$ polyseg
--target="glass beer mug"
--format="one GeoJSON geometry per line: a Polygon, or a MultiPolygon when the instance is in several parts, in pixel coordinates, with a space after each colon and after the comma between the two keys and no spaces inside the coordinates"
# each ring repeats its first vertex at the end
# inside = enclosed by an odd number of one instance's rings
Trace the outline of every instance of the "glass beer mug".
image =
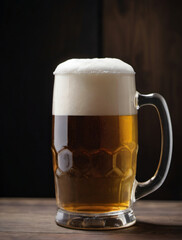
{"type": "Polygon", "coordinates": [[[104,58],[106,59],[71,59],[59,65],[54,72],[55,76],[53,99],[53,116],[52,151],[56,198],[58,209],[56,217],[56,224],[70,228],[85,229],[99,229],[104,230],[121,228],[130,226],[135,223],[136,219],[132,208],[135,201],[159,188],[165,179],[170,165],[172,150],[172,130],[170,117],[167,105],[164,99],[161,95],[155,93],[144,95],[137,92],[135,86],[135,72],[131,66],[118,59],[104,58]],[[162,135],[160,160],[156,172],[152,178],[145,182],[138,182],[136,179],[136,171],[138,144],[137,110],[144,105],[151,105],[155,107],[158,113],[161,127],[161,137],[162,135]]]}

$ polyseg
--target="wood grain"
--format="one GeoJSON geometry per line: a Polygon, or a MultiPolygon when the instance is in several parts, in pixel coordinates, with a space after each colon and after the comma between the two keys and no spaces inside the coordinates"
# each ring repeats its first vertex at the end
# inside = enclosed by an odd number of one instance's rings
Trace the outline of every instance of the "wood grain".
{"type": "Polygon", "coordinates": [[[0,199],[0,239],[53,239],[87,239],[122,239],[144,239],[150,239],[155,237],[157,239],[180,239],[182,236],[182,202],[148,201],[140,201],[135,204],[135,211],[137,219],[137,223],[133,226],[129,228],[111,231],[86,231],[69,229],[57,226],[54,220],[56,212],[56,204],[54,199],[0,199]]]}

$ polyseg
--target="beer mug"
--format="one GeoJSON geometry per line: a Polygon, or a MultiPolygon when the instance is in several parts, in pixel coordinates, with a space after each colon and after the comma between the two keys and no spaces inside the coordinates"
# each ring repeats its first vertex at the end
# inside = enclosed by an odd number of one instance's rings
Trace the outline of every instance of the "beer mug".
{"type": "Polygon", "coordinates": [[[55,181],[55,186],[56,200],[58,208],[56,219],[56,224],[66,227],[80,229],[96,229],[100,230],[115,229],[131,226],[137,221],[133,211],[133,203],[137,200],[143,197],[159,188],[165,179],[168,172],[171,159],[172,149],[172,130],[170,117],[167,105],[163,97],[156,93],[144,95],[137,92],[135,86],[135,72],[131,66],[118,59],[105,58],[101,59],[72,59],[58,65],[54,73],[55,77],[53,97],[52,143],[53,166],[55,181]],[[136,179],[136,170],[138,146],[138,137],[137,114],[139,108],[146,105],[151,105],[155,107],[158,113],[161,127],[161,153],[158,167],[153,177],[145,182],[138,182],[136,179]]]}

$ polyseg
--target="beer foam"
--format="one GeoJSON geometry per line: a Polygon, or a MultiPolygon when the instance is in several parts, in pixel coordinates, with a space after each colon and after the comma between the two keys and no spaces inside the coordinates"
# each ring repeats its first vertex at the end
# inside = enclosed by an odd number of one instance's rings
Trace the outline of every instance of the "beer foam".
{"type": "Polygon", "coordinates": [[[58,65],[54,73],[55,77],[53,99],[53,115],[74,115],[83,116],[81,115],[89,116],[106,115],[131,115],[136,114],[135,99],[136,90],[135,83],[135,72],[131,66],[118,59],[112,59],[106,58],[104,59],[72,59],[58,65]]]}
{"type": "Polygon", "coordinates": [[[135,73],[132,67],[128,64],[118,59],[114,58],[95,58],[91,59],[71,59],[59,64],[54,72],[55,75],[59,74],[72,73],[88,73],[86,74],[93,73],[118,73],[129,74],[133,74],[135,73]]]}

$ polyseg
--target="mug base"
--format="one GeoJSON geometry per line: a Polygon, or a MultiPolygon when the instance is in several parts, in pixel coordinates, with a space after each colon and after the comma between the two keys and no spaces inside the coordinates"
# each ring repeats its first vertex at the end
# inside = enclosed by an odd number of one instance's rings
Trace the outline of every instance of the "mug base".
{"type": "Polygon", "coordinates": [[[93,214],[78,213],[70,212],[60,209],[58,209],[56,217],[56,223],[61,226],[69,228],[77,229],[94,230],[109,230],[123,228],[131,226],[136,223],[136,218],[132,209],[128,207],[128,209],[121,211],[114,212],[108,213],[97,214],[91,213],[93,214]]]}

